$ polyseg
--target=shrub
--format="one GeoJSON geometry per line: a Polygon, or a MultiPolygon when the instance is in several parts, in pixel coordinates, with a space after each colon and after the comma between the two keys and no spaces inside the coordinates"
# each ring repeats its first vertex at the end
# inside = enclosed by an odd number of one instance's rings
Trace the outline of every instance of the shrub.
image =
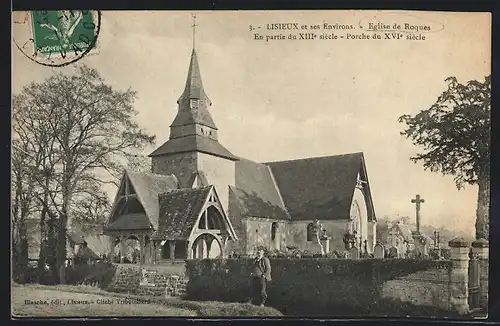
{"type": "Polygon", "coordinates": [[[68,284],[79,285],[97,285],[102,288],[106,288],[111,281],[116,271],[116,267],[112,263],[108,262],[99,262],[94,264],[83,264],[72,266],[67,269],[67,278],[68,284]]]}
{"type": "MultiPolygon", "coordinates": [[[[32,259],[23,270],[13,270],[13,277],[14,281],[20,284],[29,283],[38,283],[46,285],[50,285],[57,284],[58,276],[57,278],[57,273],[53,273],[55,272],[49,268],[39,269],[38,266],[38,261],[32,259]]],[[[51,267],[54,268],[54,266],[51,267]]]]}
{"type": "MultiPolygon", "coordinates": [[[[358,315],[382,310],[383,306],[380,291],[383,283],[388,280],[431,268],[449,268],[449,262],[445,261],[398,259],[387,260],[373,259],[353,260],[337,258],[331,259],[327,258],[277,259],[271,259],[273,281],[269,282],[268,304],[286,314],[292,311],[296,314],[309,315],[338,315],[334,311],[341,311],[346,316],[350,310],[358,315]]],[[[248,299],[250,284],[250,271],[251,261],[244,259],[228,259],[226,260],[214,260],[188,261],[186,268],[189,276],[189,280],[187,288],[187,298],[193,300],[244,302],[248,299]]]]}

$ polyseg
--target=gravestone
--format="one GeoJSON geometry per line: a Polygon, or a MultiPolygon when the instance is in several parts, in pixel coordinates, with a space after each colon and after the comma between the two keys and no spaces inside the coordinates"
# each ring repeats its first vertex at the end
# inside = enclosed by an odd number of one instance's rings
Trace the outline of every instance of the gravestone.
{"type": "Polygon", "coordinates": [[[325,236],[324,235],[321,239],[322,244],[324,249],[325,254],[329,254],[330,252],[330,241],[331,237],[325,236]]]}
{"type": "Polygon", "coordinates": [[[377,243],[374,248],[374,258],[384,258],[385,249],[383,245],[379,243],[377,243]]]}
{"type": "Polygon", "coordinates": [[[399,251],[397,247],[391,247],[390,249],[389,247],[388,253],[388,257],[391,258],[399,258],[399,251]]]}
{"type": "Polygon", "coordinates": [[[316,220],[314,225],[313,228],[313,232],[315,236],[316,240],[316,243],[319,247],[319,252],[323,257],[327,252],[328,254],[329,248],[326,251],[322,240],[323,238],[327,238],[326,230],[319,220],[316,220]]]}
{"type": "Polygon", "coordinates": [[[140,285],[143,286],[150,286],[154,287],[156,285],[155,284],[157,273],[156,271],[149,271],[145,269],[143,269],[141,270],[142,276],[140,281],[140,285]]]}
{"type": "Polygon", "coordinates": [[[421,257],[422,258],[428,256],[428,245],[427,240],[424,236],[418,235],[417,234],[414,238],[415,242],[414,246],[415,248],[415,250],[414,250],[417,257],[421,257]]]}
{"type": "Polygon", "coordinates": [[[353,248],[350,248],[349,252],[352,259],[358,259],[360,258],[359,249],[355,247],[351,247],[353,248]]]}

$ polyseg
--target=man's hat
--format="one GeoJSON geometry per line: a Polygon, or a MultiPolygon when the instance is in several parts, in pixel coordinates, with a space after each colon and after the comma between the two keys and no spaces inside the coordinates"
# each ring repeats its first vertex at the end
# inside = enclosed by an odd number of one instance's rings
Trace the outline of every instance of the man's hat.
{"type": "Polygon", "coordinates": [[[257,248],[257,251],[264,250],[262,251],[266,251],[266,248],[265,247],[261,245],[262,246],[258,246],[257,248]]]}

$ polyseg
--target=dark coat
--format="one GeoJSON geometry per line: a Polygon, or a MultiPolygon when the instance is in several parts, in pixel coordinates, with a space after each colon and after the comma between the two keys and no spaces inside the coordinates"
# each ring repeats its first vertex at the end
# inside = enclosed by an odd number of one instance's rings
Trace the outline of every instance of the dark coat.
{"type": "Polygon", "coordinates": [[[271,281],[271,266],[269,258],[268,258],[264,256],[259,260],[257,257],[253,262],[253,275],[259,277],[264,277],[266,281],[271,281]]]}

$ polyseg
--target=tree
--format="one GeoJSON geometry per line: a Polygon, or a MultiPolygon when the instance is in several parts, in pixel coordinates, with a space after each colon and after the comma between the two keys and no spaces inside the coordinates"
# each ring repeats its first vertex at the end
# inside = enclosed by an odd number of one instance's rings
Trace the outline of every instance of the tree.
{"type": "Polygon", "coordinates": [[[382,219],[378,220],[378,221],[376,229],[376,240],[382,244],[386,245],[387,239],[389,236],[390,229],[389,226],[392,222],[391,223],[386,215],[382,219]]]}
{"type": "Polygon", "coordinates": [[[80,226],[79,227],[83,230],[97,226],[102,226],[106,221],[111,211],[111,204],[106,193],[100,189],[97,185],[91,185],[95,190],[95,195],[91,197],[89,196],[80,196],[73,201],[72,214],[73,223],[80,226]]]}
{"type": "Polygon", "coordinates": [[[149,158],[142,155],[135,154],[137,155],[129,155],[127,159],[128,161],[127,165],[127,169],[128,169],[135,172],[151,172],[151,163],[149,158]]]}
{"type": "MultiPolygon", "coordinates": [[[[90,200],[102,200],[101,192],[96,192],[97,187],[107,183],[115,183],[116,177],[120,174],[129,151],[139,150],[154,143],[155,137],[144,131],[133,119],[137,113],[133,106],[137,93],[129,89],[125,91],[117,90],[106,84],[103,79],[96,70],[83,65],[78,67],[73,74],[59,74],[52,76],[41,82],[34,82],[24,87],[20,94],[14,96],[14,111],[20,113],[15,116],[14,134],[34,146],[30,153],[35,153],[42,141],[51,144],[45,156],[49,170],[44,175],[49,177],[49,182],[37,173],[33,173],[39,187],[47,191],[50,208],[57,212],[57,267],[59,271],[59,281],[65,284],[66,237],[72,221],[71,216],[76,202],[83,198],[90,200]],[[45,130],[46,139],[41,140],[33,130],[45,130]]],[[[32,172],[37,170],[38,166],[31,166],[32,172]]]]}
{"type": "MultiPolygon", "coordinates": [[[[12,200],[11,209],[12,225],[11,229],[12,235],[12,252],[13,263],[15,274],[21,282],[27,266],[28,260],[28,233],[27,226],[28,220],[38,211],[40,211],[40,207],[37,203],[37,192],[34,171],[31,167],[39,167],[42,162],[43,151],[39,151],[32,155],[27,152],[30,144],[19,139],[14,139],[13,144],[14,150],[12,151],[11,164],[12,186],[12,200]]],[[[42,220],[44,213],[42,209],[42,220]]],[[[40,232],[43,234],[43,227],[40,232]]]]}
{"type": "Polygon", "coordinates": [[[45,268],[47,255],[54,256],[51,252],[55,247],[46,247],[53,244],[54,232],[47,226],[56,224],[54,213],[50,208],[49,196],[52,184],[51,180],[55,162],[52,158],[56,147],[55,138],[48,122],[45,118],[44,113],[22,104],[26,99],[24,93],[13,97],[13,134],[12,171],[17,181],[13,187],[17,193],[21,194],[21,200],[15,199],[13,207],[16,212],[17,202],[21,203],[20,207],[32,207],[24,213],[21,209],[21,218],[27,214],[30,218],[35,217],[34,213],[40,213],[39,223],[40,227],[40,251],[38,261],[39,276],[45,268]]]}
{"type": "Polygon", "coordinates": [[[478,185],[478,197],[476,215],[476,237],[488,239],[489,235],[490,174],[490,145],[491,85],[491,79],[489,75],[483,82],[473,80],[463,84],[459,83],[455,77],[447,77],[448,88],[442,93],[431,107],[418,113],[414,116],[404,115],[399,118],[399,123],[406,123],[406,128],[401,134],[412,140],[415,145],[423,147],[423,151],[410,159],[415,162],[423,162],[424,168],[434,172],[440,172],[445,175],[453,175],[457,188],[462,189],[466,184],[478,185]]]}
{"type": "Polygon", "coordinates": [[[19,153],[13,153],[11,165],[12,184],[11,227],[12,258],[14,275],[18,276],[17,281],[23,281],[22,278],[23,271],[27,268],[28,258],[28,247],[26,221],[29,215],[32,205],[33,200],[32,191],[32,187],[30,187],[30,180],[23,178],[24,164],[26,156],[19,153]]]}

